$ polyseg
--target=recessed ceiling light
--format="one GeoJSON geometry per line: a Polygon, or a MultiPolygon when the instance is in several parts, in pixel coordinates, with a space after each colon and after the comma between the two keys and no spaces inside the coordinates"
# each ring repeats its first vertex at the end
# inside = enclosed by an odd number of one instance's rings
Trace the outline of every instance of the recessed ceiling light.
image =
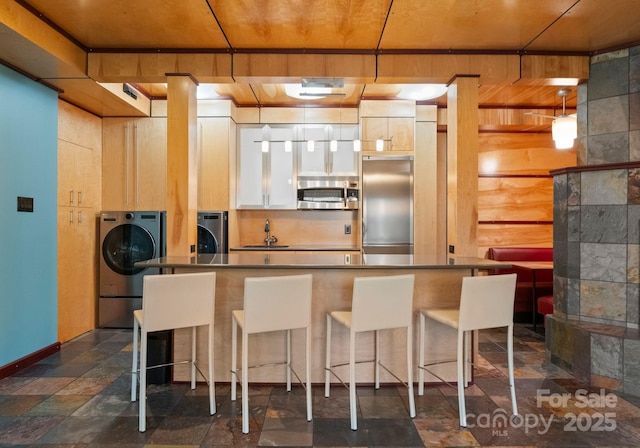
{"type": "Polygon", "coordinates": [[[299,84],[285,84],[285,91],[288,96],[293,98],[304,99],[317,99],[322,98],[332,93],[332,89],[329,87],[304,87],[299,84]]]}
{"type": "Polygon", "coordinates": [[[401,91],[396,96],[397,98],[419,101],[434,99],[439,97],[446,93],[448,87],[444,84],[407,84],[402,86],[401,91]]]}
{"type": "Polygon", "coordinates": [[[216,84],[199,84],[197,87],[197,99],[216,99],[221,96],[215,91],[216,84]]]}

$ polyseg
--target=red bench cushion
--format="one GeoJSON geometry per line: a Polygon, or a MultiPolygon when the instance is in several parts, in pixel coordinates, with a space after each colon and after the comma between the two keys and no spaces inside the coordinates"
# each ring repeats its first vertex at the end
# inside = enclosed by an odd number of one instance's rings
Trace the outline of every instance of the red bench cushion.
{"type": "Polygon", "coordinates": [[[537,312],[544,315],[549,314],[553,314],[553,296],[542,296],[537,299],[537,312]]]}
{"type": "MultiPolygon", "coordinates": [[[[488,254],[488,258],[493,260],[500,261],[553,261],[553,248],[510,247],[494,247],[489,249],[488,254]]],[[[532,276],[530,271],[521,269],[515,267],[511,269],[505,269],[495,270],[490,274],[498,274],[517,273],[519,283],[532,281],[532,276]]],[[[536,281],[539,286],[545,283],[553,284],[553,274],[550,270],[549,272],[541,272],[537,273],[536,281]]]]}
{"type": "MultiPolygon", "coordinates": [[[[491,247],[488,252],[488,258],[494,260],[507,262],[514,261],[553,261],[553,248],[519,247],[491,247]]],[[[516,294],[514,308],[515,312],[532,312],[532,275],[530,270],[514,267],[510,269],[497,269],[489,271],[491,275],[514,273],[518,275],[516,294]]],[[[539,296],[553,295],[553,273],[550,271],[541,271],[536,274],[536,295],[539,296]]]]}

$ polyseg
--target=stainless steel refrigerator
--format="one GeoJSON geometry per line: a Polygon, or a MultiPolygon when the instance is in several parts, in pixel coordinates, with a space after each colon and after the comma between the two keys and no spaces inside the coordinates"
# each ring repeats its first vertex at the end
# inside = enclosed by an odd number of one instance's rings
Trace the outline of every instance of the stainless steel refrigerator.
{"type": "Polygon", "coordinates": [[[407,156],[364,156],[362,163],[362,208],[363,218],[362,222],[363,250],[364,254],[413,254],[413,157],[407,156]]]}

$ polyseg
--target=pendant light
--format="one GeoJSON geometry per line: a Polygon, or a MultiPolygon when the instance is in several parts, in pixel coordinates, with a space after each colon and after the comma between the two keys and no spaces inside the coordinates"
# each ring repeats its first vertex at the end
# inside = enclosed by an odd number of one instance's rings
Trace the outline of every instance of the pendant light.
{"type": "Polygon", "coordinates": [[[261,148],[262,152],[265,153],[269,152],[271,136],[271,129],[269,125],[264,125],[262,129],[262,133],[261,148]]]}
{"type": "Polygon", "coordinates": [[[562,99],[562,114],[553,120],[552,125],[552,138],[555,143],[556,149],[569,149],[573,147],[574,141],[577,137],[577,119],[575,114],[569,115],[566,114],[566,98],[570,92],[570,89],[560,89],[558,94],[562,99]]]}
{"type": "MultiPolygon", "coordinates": [[[[331,126],[330,129],[330,134],[331,132],[330,139],[330,152],[336,152],[338,148],[338,142],[335,138],[335,132],[333,126],[331,126]]],[[[342,110],[340,105],[339,114],[339,137],[341,141],[342,139],[342,110]]]]}

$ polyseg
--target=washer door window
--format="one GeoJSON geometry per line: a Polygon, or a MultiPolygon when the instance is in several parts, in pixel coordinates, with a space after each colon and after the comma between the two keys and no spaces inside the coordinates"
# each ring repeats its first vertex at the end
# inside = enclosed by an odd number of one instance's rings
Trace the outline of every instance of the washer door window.
{"type": "Polygon", "coordinates": [[[219,250],[217,241],[213,234],[203,226],[198,225],[198,254],[217,254],[219,250]]]}
{"type": "Polygon", "coordinates": [[[116,227],[109,232],[104,239],[102,247],[103,258],[109,268],[121,275],[134,275],[141,272],[145,269],[133,266],[136,262],[147,260],[154,258],[156,254],[156,245],[150,232],[144,228],[133,224],[124,224],[116,227]]]}

